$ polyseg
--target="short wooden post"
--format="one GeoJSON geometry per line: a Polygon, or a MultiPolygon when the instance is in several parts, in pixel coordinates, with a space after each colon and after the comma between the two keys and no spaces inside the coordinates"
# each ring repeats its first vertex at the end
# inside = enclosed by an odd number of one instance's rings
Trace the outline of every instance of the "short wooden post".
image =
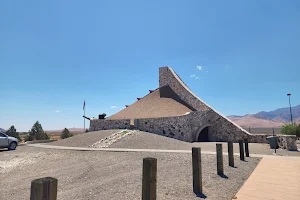
{"type": "Polygon", "coordinates": [[[57,198],[57,190],[58,180],[54,178],[50,177],[44,177],[46,178],[42,178],[34,180],[31,183],[31,189],[30,200],[56,200],[57,198]]]}
{"type": "Polygon", "coordinates": [[[156,191],[157,173],[157,159],[155,158],[148,157],[143,159],[143,168],[142,187],[142,200],[156,200],[156,191]]]}
{"type": "Polygon", "coordinates": [[[217,160],[217,174],[220,175],[224,175],[223,166],[223,157],[222,144],[216,144],[217,160]]]}
{"type": "Polygon", "coordinates": [[[243,140],[239,140],[239,144],[240,156],[240,160],[244,161],[245,160],[244,157],[244,151],[243,144],[243,140]]]}
{"type": "Polygon", "coordinates": [[[192,150],[192,161],[193,179],[193,192],[196,194],[202,194],[202,174],[201,157],[201,148],[197,148],[193,147],[192,150]]]}
{"type": "Polygon", "coordinates": [[[234,158],[233,147],[233,143],[234,142],[230,141],[228,143],[228,152],[229,166],[234,167],[234,158]]]}
{"type": "Polygon", "coordinates": [[[248,138],[244,139],[245,147],[245,151],[246,157],[249,157],[249,152],[248,139],[246,139],[248,138]]]}

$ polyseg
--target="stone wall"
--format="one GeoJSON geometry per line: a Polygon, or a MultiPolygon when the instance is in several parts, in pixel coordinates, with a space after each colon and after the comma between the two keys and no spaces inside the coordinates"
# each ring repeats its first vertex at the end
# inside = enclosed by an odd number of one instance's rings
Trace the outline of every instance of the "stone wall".
{"type": "Polygon", "coordinates": [[[110,129],[129,129],[130,127],[130,119],[111,120],[101,119],[93,119],[91,120],[90,121],[90,126],[89,131],[107,130],[110,129]]]}
{"type": "Polygon", "coordinates": [[[278,141],[279,147],[284,148],[282,149],[286,149],[290,151],[297,151],[296,136],[288,135],[281,135],[279,136],[278,137],[278,141]]]}
{"type": "Polygon", "coordinates": [[[220,117],[219,120],[219,125],[218,127],[222,126],[222,131],[226,131],[226,126],[229,126],[227,132],[231,131],[233,129],[239,131],[234,131],[236,136],[238,136],[240,132],[242,134],[238,137],[244,137],[242,136],[246,134],[251,135],[251,134],[242,128],[220,113],[215,110],[210,106],[194,94],[188,87],[180,78],[172,68],[168,67],[163,67],[159,68],[159,86],[161,87],[167,84],[168,84],[177,95],[188,104],[198,111],[211,112],[213,117],[220,117]],[[224,122],[221,125],[220,122],[224,122]]]}
{"type": "MultiPolygon", "coordinates": [[[[229,121],[225,118],[212,110],[205,112],[198,111],[190,113],[190,122],[192,127],[194,127],[194,131],[200,125],[200,129],[205,128],[206,124],[209,124],[211,128],[209,139],[211,141],[230,141],[237,142],[246,138],[251,142],[258,143],[266,143],[267,141],[266,139],[267,135],[257,135],[249,133],[243,129],[241,127],[237,126],[230,121],[229,121]]],[[[196,140],[198,135],[196,135],[195,140],[196,140]]]]}
{"type": "Polygon", "coordinates": [[[159,69],[159,87],[161,87],[168,84],[177,95],[188,104],[198,111],[206,111],[210,110],[210,107],[197,97],[188,87],[173,70],[169,67],[162,67],[160,68],[159,69]]]}
{"type": "MultiPolygon", "coordinates": [[[[266,143],[266,135],[255,135],[244,132],[243,131],[212,111],[196,111],[190,113],[186,115],[171,117],[156,118],[138,119],[134,119],[134,127],[139,130],[153,133],[165,136],[174,138],[180,140],[189,142],[193,142],[197,141],[199,135],[202,129],[206,127],[210,127],[209,141],[232,141],[237,142],[242,139],[248,138],[249,142],[253,142],[266,143]]],[[[90,131],[93,131],[109,129],[121,128],[121,129],[130,127],[130,119],[110,120],[95,119],[90,121],[90,131]]]]}
{"type": "MultiPolygon", "coordinates": [[[[216,141],[223,142],[230,141],[237,142],[246,138],[252,143],[268,143],[266,137],[273,134],[250,134],[243,132],[243,131],[215,113],[211,111],[203,112],[205,111],[196,111],[189,114],[181,116],[159,118],[137,119],[134,120],[134,127],[139,130],[161,135],[188,142],[196,142],[200,133],[205,127],[210,127],[209,137],[209,141],[216,141]]],[[[130,119],[110,120],[94,119],[90,121],[90,131],[94,131],[110,129],[130,129],[130,119]]],[[[297,150],[296,140],[296,136],[292,136],[278,135],[278,143],[279,147],[292,151],[297,150]]]]}
{"type": "Polygon", "coordinates": [[[184,141],[192,142],[193,141],[193,137],[192,130],[190,126],[189,119],[190,119],[189,115],[185,115],[183,116],[167,117],[163,118],[159,118],[139,119],[138,122],[139,124],[137,125],[139,130],[153,133],[173,138],[184,141]]]}

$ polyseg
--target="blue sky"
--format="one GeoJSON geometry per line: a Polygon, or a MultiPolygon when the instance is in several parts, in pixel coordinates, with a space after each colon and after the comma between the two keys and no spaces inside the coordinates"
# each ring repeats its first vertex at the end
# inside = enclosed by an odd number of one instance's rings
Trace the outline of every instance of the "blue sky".
{"type": "Polygon", "coordinates": [[[202,1],[198,0],[180,1],[175,0],[151,1],[136,0],[102,1],[86,1],[64,0],[41,1],[37,0],[18,1],[0,0],[0,127],[5,129],[14,124],[19,131],[28,131],[37,119],[46,130],[76,127],[83,127],[83,101],[86,100],[86,115],[93,118],[104,112],[110,115],[124,108],[126,104],[131,104],[139,97],[146,95],[149,89],[158,88],[158,67],[163,66],[171,66],[192,90],[207,103],[225,115],[255,113],[263,110],[267,111],[288,106],[288,99],[285,93],[292,93],[292,105],[300,104],[299,88],[300,84],[300,0],[278,1],[274,0],[238,1],[202,1]],[[200,71],[196,66],[202,66],[200,71]]]}

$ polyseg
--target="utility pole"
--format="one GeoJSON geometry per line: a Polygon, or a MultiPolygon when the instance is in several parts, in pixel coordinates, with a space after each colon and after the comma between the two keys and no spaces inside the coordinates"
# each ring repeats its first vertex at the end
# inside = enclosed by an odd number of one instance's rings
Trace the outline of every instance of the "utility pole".
{"type": "Polygon", "coordinates": [[[289,97],[289,101],[290,111],[291,123],[293,124],[292,114],[291,105],[290,98],[291,94],[290,93],[286,95],[289,97]]]}

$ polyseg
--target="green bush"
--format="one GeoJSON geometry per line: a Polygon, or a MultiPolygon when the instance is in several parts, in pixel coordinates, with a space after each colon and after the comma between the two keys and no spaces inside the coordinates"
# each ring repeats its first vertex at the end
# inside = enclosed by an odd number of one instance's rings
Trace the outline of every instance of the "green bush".
{"type": "Polygon", "coordinates": [[[14,126],[12,125],[5,133],[9,136],[17,138],[20,143],[22,140],[19,135],[19,134],[16,130],[14,126]]]}
{"type": "Polygon", "coordinates": [[[68,138],[73,136],[66,127],[62,132],[61,136],[59,137],[62,139],[68,138]]]}
{"type": "Polygon", "coordinates": [[[35,140],[34,139],[34,137],[29,135],[29,134],[24,137],[24,142],[31,141],[35,140]]]}
{"type": "Polygon", "coordinates": [[[48,134],[44,132],[42,127],[40,123],[37,121],[33,126],[31,130],[29,131],[29,135],[25,137],[26,141],[39,140],[49,140],[50,138],[48,134]]]}
{"type": "Polygon", "coordinates": [[[300,124],[297,125],[296,123],[291,123],[293,124],[286,124],[281,127],[280,133],[286,135],[296,135],[294,136],[300,137],[300,124]]]}

